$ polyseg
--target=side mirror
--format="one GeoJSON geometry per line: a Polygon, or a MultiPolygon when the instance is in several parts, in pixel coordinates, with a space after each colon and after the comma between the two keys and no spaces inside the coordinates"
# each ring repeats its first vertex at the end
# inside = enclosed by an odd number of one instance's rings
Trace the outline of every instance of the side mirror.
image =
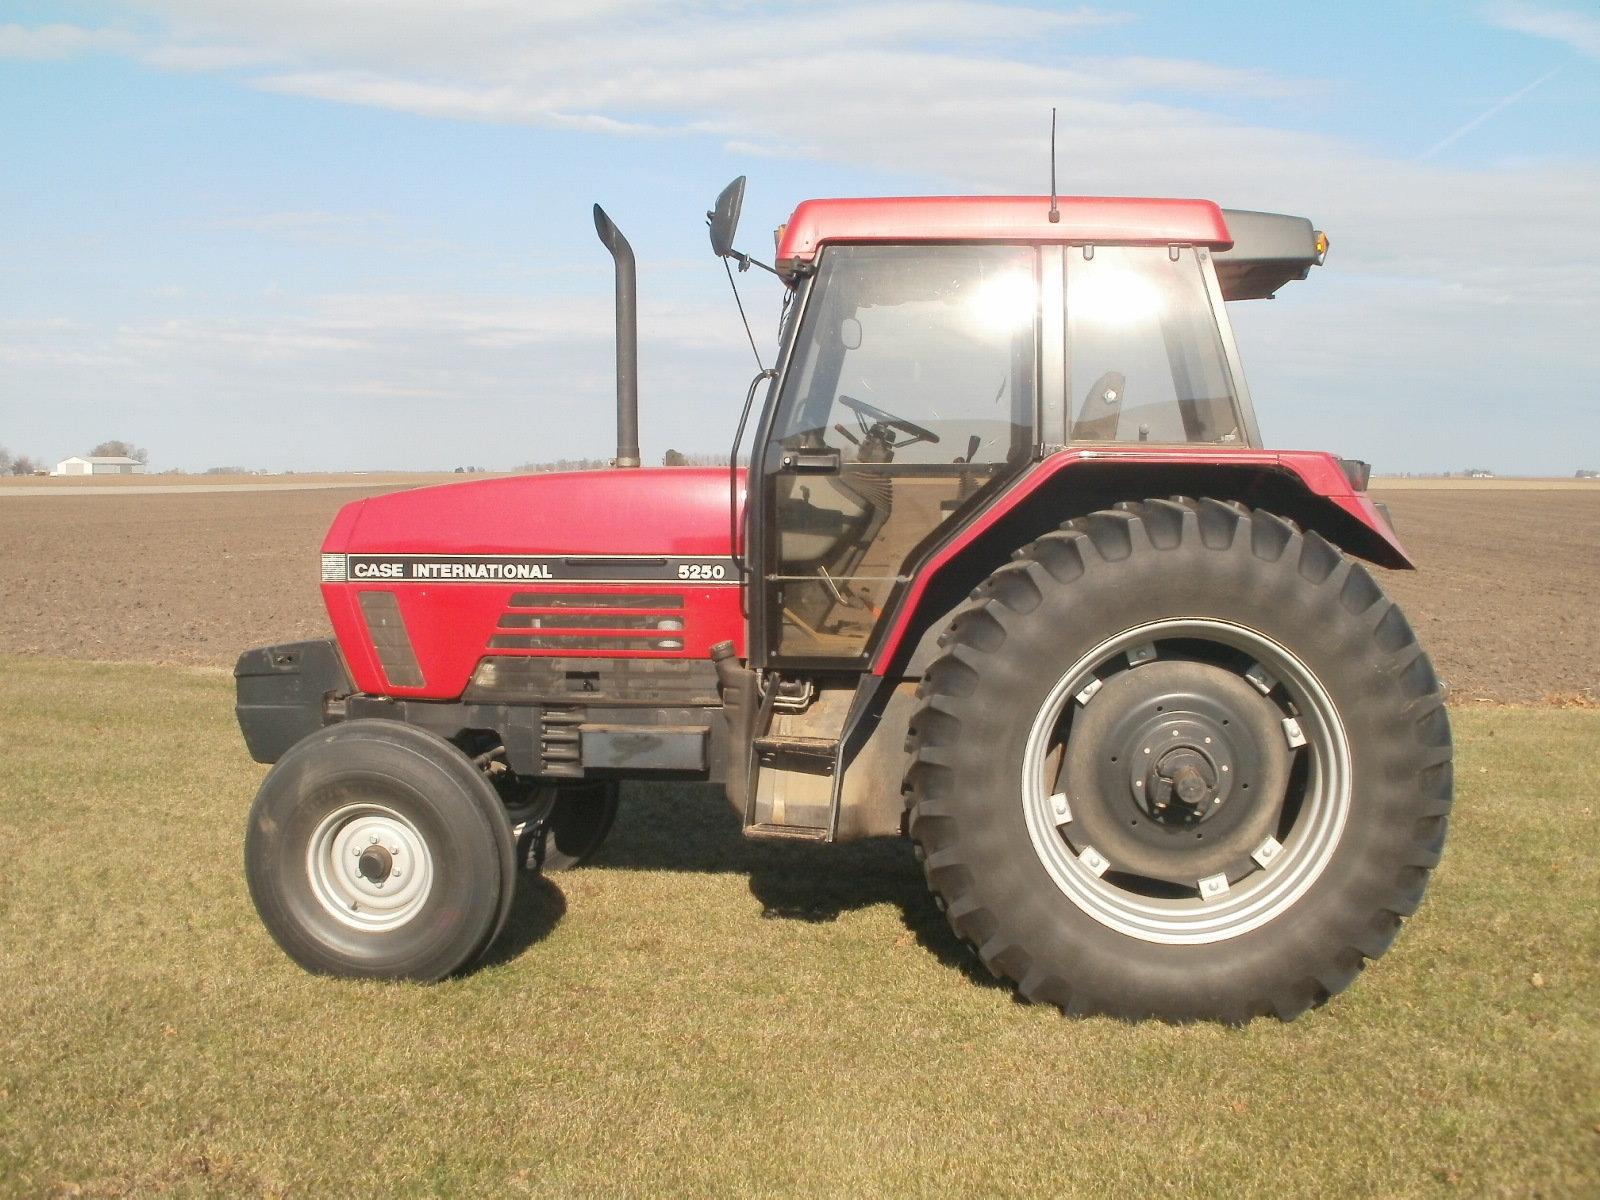
{"type": "Polygon", "coordinates": [[[746,180],[746,176],[739,176],[723,189],[718,196],[712,211],[707,214],[710,240],[714,253],[719,257],[726,258],[734,255],[733,244],[740,215],[746,180]]]}

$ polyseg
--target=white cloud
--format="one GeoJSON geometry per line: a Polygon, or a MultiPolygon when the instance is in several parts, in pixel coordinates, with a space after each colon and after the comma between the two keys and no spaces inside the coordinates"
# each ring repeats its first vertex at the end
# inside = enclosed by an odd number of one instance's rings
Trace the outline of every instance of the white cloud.
{"type": "MultiPolygon", "coordinates": [[[[1061,192],[1211,196],[1228,205],[1305,212],[1331,233],[1333,257],[1300,299],[1248,309],[1240,324],[1279,331],[1278,349],[1245,351],[1287,395],[1327,396],[1345,388],[1370,414],[1427,386],[1498,405],[1533,379],[1566,395],[1593,386],[1600,282],[1578,257],[1600,205],[1600,164],[1580,159],[1467,167],[1388,154],[1355,140],[1273,125],[1278,108],[1328,98],[1328,84],[1198,59],[1106,55],[1096,34],[1127,17],[1087,7],[1061,12],[996,0],[756,6],[728,0],[208,0],[139,0],[143,35],[104,34],[145,61],[177,69],[231,71],[262,89],[450,119],[528,124],[612,136],[711,140],[733,153],[842,164],[922,181],[921,191],[1040,192],[1046,186],[1048,109],[1058,107],[1061,192]],[[1282,336],[1291,303],[1314,324],[1298,344],[1282,336]],[[1252,119],[1227,116],[1240,96],[1252,100],[1252,119]]],[[[601,398],[609,386],[610,299],[558,284],[526,299],[458,293],[390,292],[316,297],[248,328],[210,318],[135,324],[79,353],[130,354],[150,376],[190,357],[198,380],[257,390],[264,381],[235,382],[251,363],[294,364],[294,386],[350,401],[462,395],[465,403],[505,403],[535,387],[601,398]],[[561,352],[578,344],[582,368],[561,352]]],[[[727,315],[665,305],[644,288],[645,358],[661,364],[704,364],[708,345],[734,360],[738,330],[727,315]]],[[[1600,18],[1568,9],[1504,2],[1486,11],[1491,23],[1600,57],[1600,18]]],[[[371,216],[284,212],[227,219],[233,227],[303,238],[357,236],[371,216]]],[[[0,53],[70,54],[97,44],[98,31],[0,26],[0,53]]],[[[690,423],[691,388],[675,398],[690,423]]]]}
{"type": "Polygon", "coordinates": [[[119,31],[106,29],[90,29],[67,24],[32,26],[9,23],[0,25],[0,58],[49,60],[66,58],[96,50],[126,50],[131,44],[130,38],[119,31]]]}
{"type": "MultiPolygon", "coordinates": [[[[1058,107],[1062,192],[1203,195],[1249,207],[1306,210],[1334,233],[1340,263],[1375,272],[1418,273],[1464,287],[1482,287],[1489,270],[1510,263],[1512,288],[1546,288],[1587,228],[1600,192],[1595,164],[1472,170],[1402,161],[1336,138],[1220,117],[1196,99],[1251,97],[1267,115],[1275,98],[1301,98],[1325,85],[1202,61],[1092,53],[1094,32],[1127,17],[1086,7],[1065,11],[976,0],[758,7],[729,2],[619,0],[529,5],[520,0],[468,0],[444,7],[420,0],[217,0],[202,7],[175,0],[146,0],[142,8],[167,18],[170,40],[270,55],[288,68],[250,76],[257,87],[337,101],[457,119],[522,123],[622,136],[714,137],[727,149],[752,155],[824,160],[930,180],[937,189],[1039,192],[1045,186],[1045,113],[1058,107]],[[807,87],[781,85],[799,72],[807,87]]],[[[1494,20],[1581,40],[1594,18],[1526,5],[1502,5],[1494,20]]]]}
{"type": "Polygon", "coordinates": [[[270,51],[239,46],[172,43],[149,46],[141,50],[139,56],[145,63],[163,69],[200,72],[223,71],[272,65],[281,61],[278,55],[270,51]]]}
{"type": "Polygon", "coordinates": [[[1485,12],[1489,21],[1499,27],[1563,43],[1580,54],[1593,59],[1600,59],[1600,16],[1560,8],[1516,2],[1492,4],[1485,12]]]}

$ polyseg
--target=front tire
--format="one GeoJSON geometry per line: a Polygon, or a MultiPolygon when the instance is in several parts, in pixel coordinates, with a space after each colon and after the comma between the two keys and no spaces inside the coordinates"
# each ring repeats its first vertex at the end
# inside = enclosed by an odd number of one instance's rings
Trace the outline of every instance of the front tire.
{"type": "Polygon", "coordinates": [[[266,776],[252,810],[245,843],[246,874],[251,896],[265,925],[288,955],[309,971],[340,976],[435,981],[467,967],[487,950],[506,922],[516,886],[515,847],[501,801],[492,786],[459,749],[430,732],[394,721],[358,720],[317,732],[291,748],[266,776]]]}
{"type": "Polygon", "coordinates": [[[1240,1022],[1266,1012],[1287,1019],[1349,986],[1366,959],[1381,955],[1418,902],[1441,850],[1451,801],[1451,743],[1441,687],[1404,617],[1366,572],[1321,538],[1263,511],[1208,501],[1147,501],[1084,517],[1031,545],[980,587],[946,633],[912,721],[911,828],[930,884],[958,934],[1025,997],[1077,1013],[1240,1022]]]}

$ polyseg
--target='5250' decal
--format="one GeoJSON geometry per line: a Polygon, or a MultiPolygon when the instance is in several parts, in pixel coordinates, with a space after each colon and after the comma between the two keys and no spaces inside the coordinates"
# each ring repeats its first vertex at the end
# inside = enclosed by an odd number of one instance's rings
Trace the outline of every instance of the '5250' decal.
{"type": "Polygon", "coordinates": [[[720,581],[726,579],[728,575],[727,567],[720,563],[685,563],[677,566],[677,578],[685,580],[713,580],[720,581]]]}

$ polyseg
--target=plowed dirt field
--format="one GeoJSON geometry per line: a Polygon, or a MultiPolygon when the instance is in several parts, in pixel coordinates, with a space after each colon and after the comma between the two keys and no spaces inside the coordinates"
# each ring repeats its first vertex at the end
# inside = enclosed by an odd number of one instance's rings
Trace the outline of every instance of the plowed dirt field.
{"type": "MultiPolygon", "coordinates": [[[[74,659],[173,662],[229,667],[244,647],[325,635],[327,626],[317,586],[320,539],[338,507],[353,499],[390,488],[363,488],[148,495],[13,495],[0,504],[0,652],[74,659]]],[[[1600,697],[1600,487],[1559,489],[1462,486],[1374,490],[1389,504],[1400,536],[1420,562],[1420,572],[1377,572],[1415,625],[1458,704],[1482,701],[1523,702],[1600,697]]]]}

